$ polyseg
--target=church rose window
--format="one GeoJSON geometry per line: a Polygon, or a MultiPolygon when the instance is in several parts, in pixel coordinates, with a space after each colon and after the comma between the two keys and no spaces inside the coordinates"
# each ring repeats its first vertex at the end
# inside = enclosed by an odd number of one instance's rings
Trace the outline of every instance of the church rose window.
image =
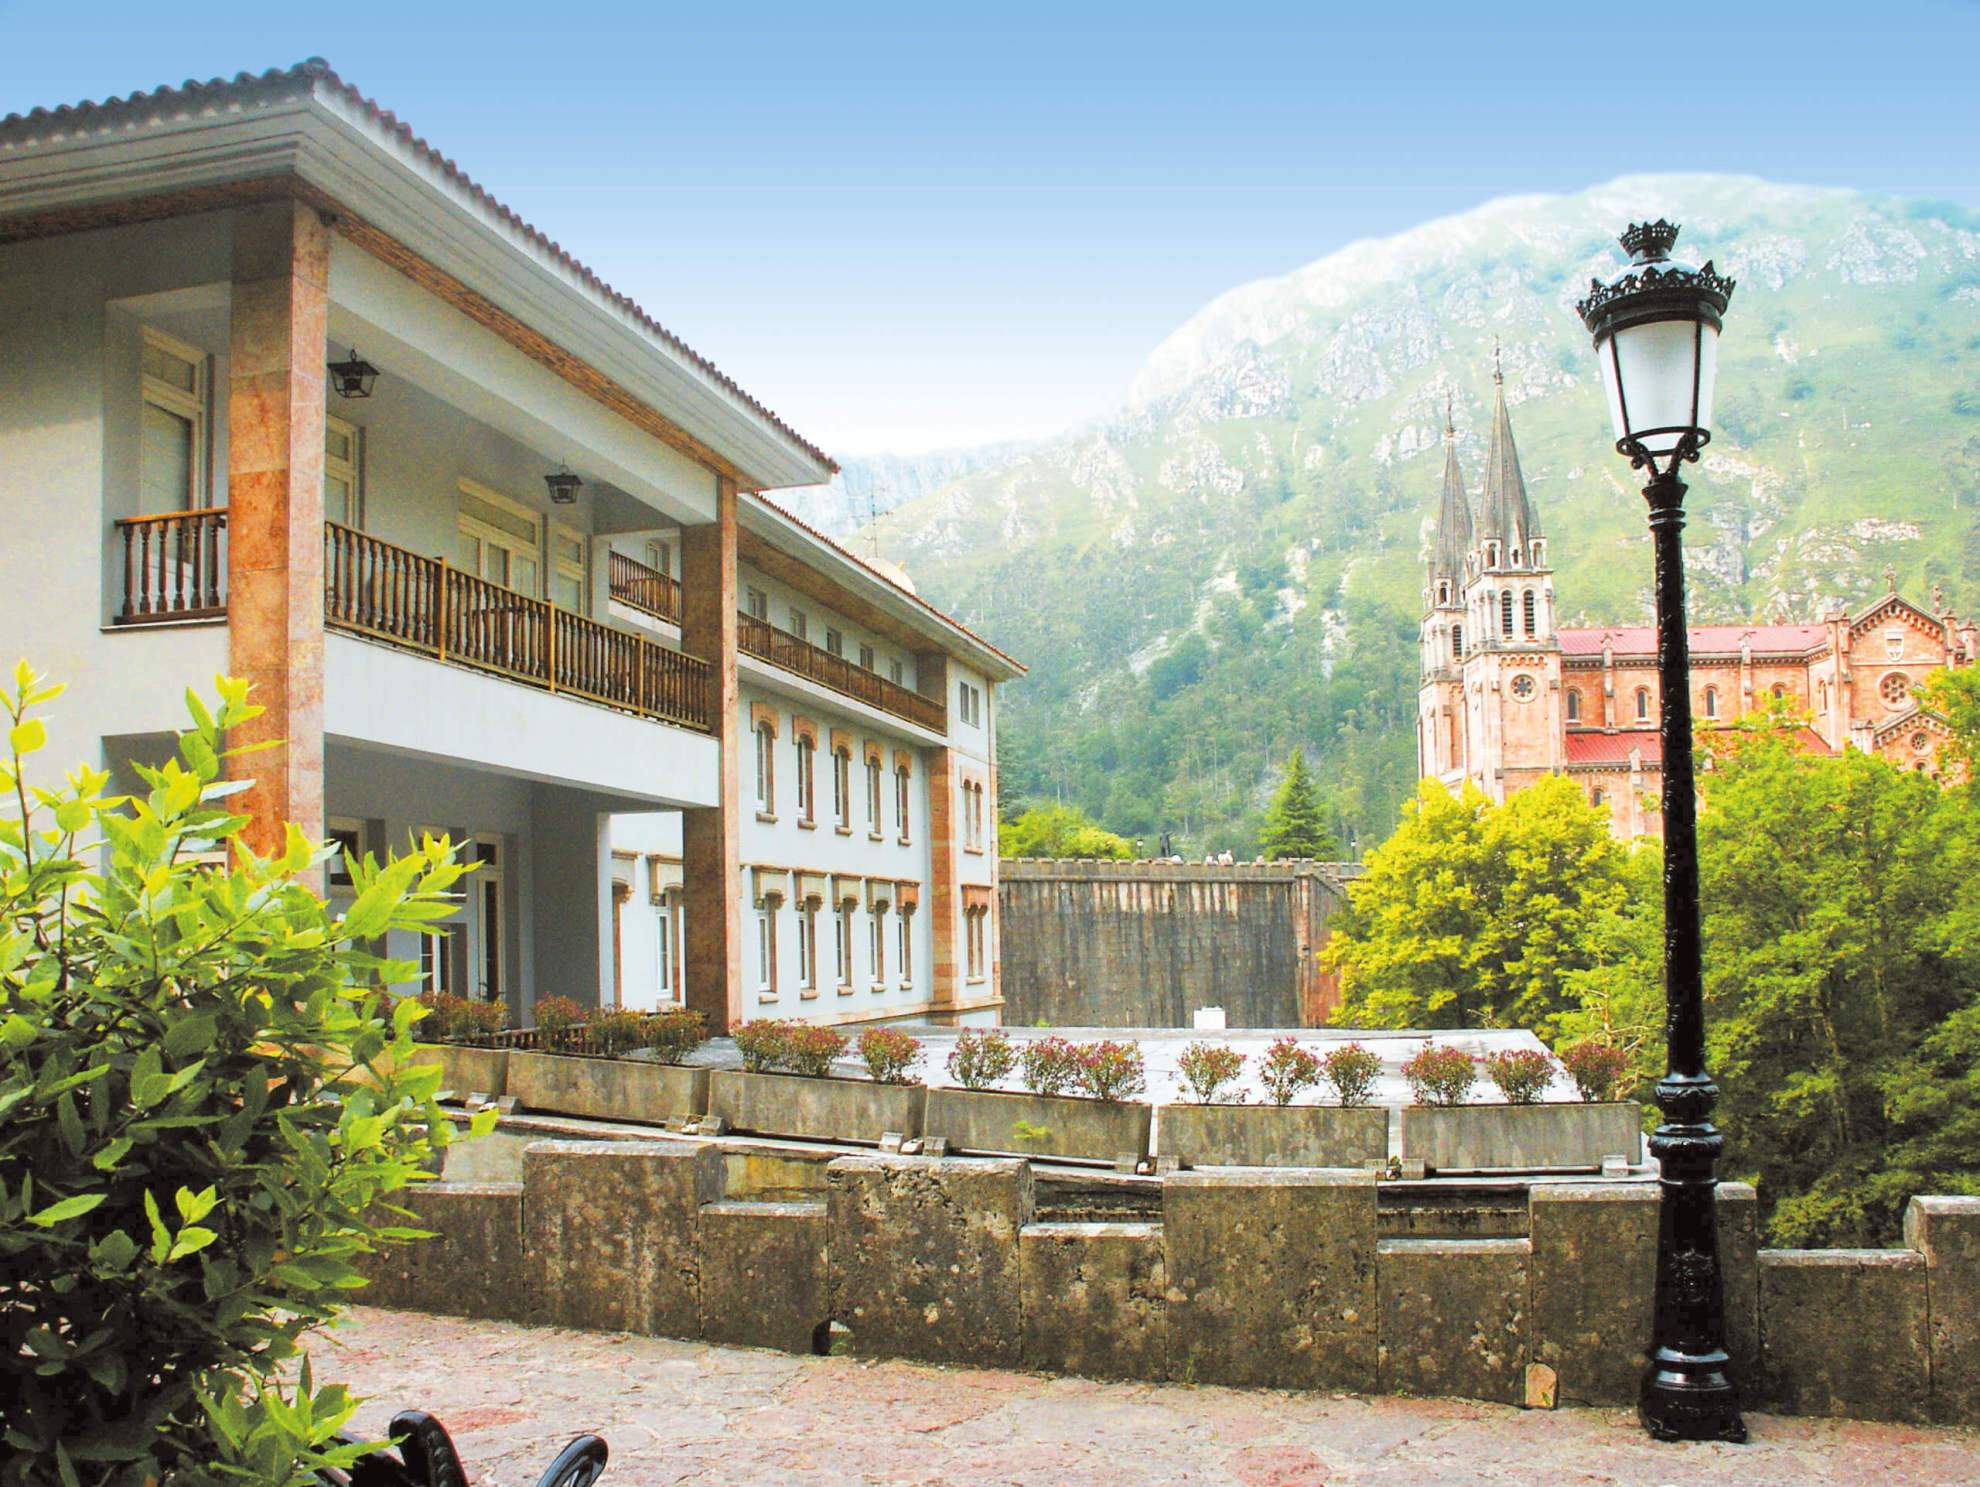
{"type": "Polygon", "coordinates": [[[1879,683],[1879,693],[1886,702],[1894,706],[1903,703],[1909,695],[1911,684],[1908,674],[1901,672],[1893,672],[1886,675],[1879,683]]]}
{"type": "Polygon", "coordinates": [[[1526,674],[1519,674],[1512,679],[1511,690],[1516,698],[1522,701],[1530,700],[1535,691],[1535,682],[1531,676],[1526,674]]]}
{"type": "Polygon", "coordinates": [[[1930,745],[1930,740],[1927,734],[1923,731],[1912,734],[1910,744],[1914,751],[1921,752],[1927,751],[1930,745]]]}

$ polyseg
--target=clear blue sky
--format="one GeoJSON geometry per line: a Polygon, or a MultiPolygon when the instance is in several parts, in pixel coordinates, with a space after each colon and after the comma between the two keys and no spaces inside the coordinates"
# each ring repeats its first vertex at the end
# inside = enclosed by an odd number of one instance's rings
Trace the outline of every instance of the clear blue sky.
{"type": "Polygon", "coordinates": [[[1508,193],[1573,191],[1627,172],[1715,170],[1980,203],[1980,3],[1970,0],[1778,4],[1247,4],[782,4],[556,3],[130,4],[0,0],[0,113],[321,56],[816,440],[842,456],[1045,434],[1116,407],[1141,360],[1161,338],[1223,289],[1508,193]]]}

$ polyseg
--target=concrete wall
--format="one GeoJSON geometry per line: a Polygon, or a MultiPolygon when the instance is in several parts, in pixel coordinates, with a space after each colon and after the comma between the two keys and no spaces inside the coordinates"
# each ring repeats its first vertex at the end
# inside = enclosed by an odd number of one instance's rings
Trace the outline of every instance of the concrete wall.
{"type": "MultiPolygon", "coordinates": [[[[453,1314],[512,1315],[539,1325],[611,1328],[797,1351],[823,1347],[834,1325],[848,1331],[854,1352],[943,1363],[1258,1387],[1472,1397],[1513,1404],[1633,1405],[1650,1335],[1658,1195],[1649,1184],[1554,1184],[1531,1188],[1527,1235],[1465,1240],[1383,1238],[1378,1183],[1367,1175],[1325,1170],[1174,1173],[1159,1182],[1160,1222],[1063,1222],[1044,1212],[1029,1162],[866,1155],[810,1164],[799,1189],[752,1190],[748,1163],[719,1143],[658,1140],[627,1143],[543,1143],[524,1152],[521,1184],[435,1185],[418,1194],[419,1219],[442,1237],[372,1261],[379,1304],[453,1314]]],[[[1748,1410],[1979,1425],[1980,1199],[1914,1199],[1903,1251],[1756,1251],[1754,1190],[1729,1183],[1720,1188],[1719,1232],[1732,1372],[1748,1410]]]]}
{"type": "Polygon", "coordinates": [[[1004,933],[1002,976],[1006,1022],[1015,1025],[1189,1027],[1196,1008],[1222,1006],[1232,1027],[1319,1026],[1339,1002],[1338,987],[1315,960],[1333,913],[1344,904],[1349,865],[1294,862],[1228,865],[1006,859],[1000,866],[999,897],[1004,933]]]}

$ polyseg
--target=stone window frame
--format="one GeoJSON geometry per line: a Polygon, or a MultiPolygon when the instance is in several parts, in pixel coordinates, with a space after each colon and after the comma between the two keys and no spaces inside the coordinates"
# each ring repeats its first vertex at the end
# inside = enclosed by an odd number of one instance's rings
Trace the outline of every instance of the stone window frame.
{"type": "Polygon", "coordinates": [[[885,769],[885,754],[880,742],[869,739],[863,742],[862,750],[866,776],[866,791],[869,820],[868,831],[869,839],[876,842],[883,840],[884,796],[883,781],[885,769]]]}
{"type": "Polygon", "coordinates": [[[830,747],[833,775],[835,833],[846,837],[852,833],[851,776],[852,739],[845,730],[835,728],[830,731],[830,747]]]}
{"type": "Polygon", "coordinates": [[[756,817],[761,822],[774,824],[777,818],[775,808],[775,742],[778,736],[778,715],[774,706],[754,701],[750,707],[751,730],[756,749],[755,768],[756,817]]]}
{"type": "Polygon", "coordinates": [[[816,829],[815,757],[818,748],[819,730],[815,721],[807,717],[793,715],[791,729],[795,748],[796,768],[796,821],[800,829],[816,829]]]}
{"type": "Polygon", "coordinates": [[[905,847],[911,844],[910,809],[911,802],[912,754],[905,749],[896,749],[893,760],[896,785],[897,842],[905,847]]]}

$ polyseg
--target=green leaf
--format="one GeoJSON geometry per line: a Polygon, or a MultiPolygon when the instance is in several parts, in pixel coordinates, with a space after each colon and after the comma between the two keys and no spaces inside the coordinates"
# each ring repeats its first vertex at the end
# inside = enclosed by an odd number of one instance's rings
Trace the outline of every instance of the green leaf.
{"type": "Polygon", "coordinates": [[[213,1243],[219,1237],[215,1231],[199,1226],[188,1226],[181,1229],[166,1257],[167,1261],[174,1261],[195,1253],[213,1243]]]}
{"type": "Polygon", "coordinates": [[[85,1193],[62,1200],[28,1216],[28,1221],[42,1227],[49,1227],[85,1215],[104,1203],[107,1193],[85,1193]]]}
{"type": "Polygon", "coordinates": [[[10,727],[9,736],[10,748],[15,755],[23,755],[35,752],[44,747],[47,739],[46,725],[38,718],[28,718],[10,727]]]}

